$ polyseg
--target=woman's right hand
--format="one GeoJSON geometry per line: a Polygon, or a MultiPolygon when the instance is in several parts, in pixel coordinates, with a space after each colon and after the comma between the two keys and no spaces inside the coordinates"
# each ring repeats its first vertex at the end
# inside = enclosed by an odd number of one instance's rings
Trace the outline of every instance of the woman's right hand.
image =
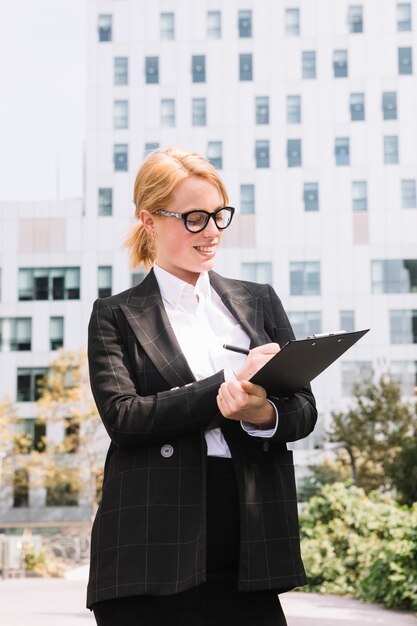
{"type": "Polygon", "coordinates": [[[250,350],[245,363],[242,369],[236,373],[236,378],[238,381],[249,380],[257,372],[276,354],[280,351],[280,347],[278,343],[268,343],[250,350]]]}

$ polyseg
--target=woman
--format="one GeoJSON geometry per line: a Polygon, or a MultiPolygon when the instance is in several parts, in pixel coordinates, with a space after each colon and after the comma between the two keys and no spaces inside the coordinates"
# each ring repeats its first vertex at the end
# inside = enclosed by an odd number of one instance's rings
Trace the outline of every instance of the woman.
{"type": "Polygon", "coordinates": [[[229,226],[235,209],[228,207],[227,191],[214,168],[200,155],[170,149],[149,155],[137,174],[134,193],[137,222],[127,240],[133,268],[140,264],[153,267],[140,286],[95,302],[89,328],[89,358],[91,383],[95,400],[111,441],[106,461],[102,500],[93,526],[88,602],[99,625],[263,626],[287,624],[276,594],[306,583],[299,547],[296,496],[291,452],[286,450],[286,442],[306,437],[314,428],[317,409],[309,386],[288,398],[268,397],[264,389],[249,382],[250,377],[294,335],[280,301],[270,286],[226,279],[211,271],[224,229],[229,226]],[[250,350],[248,356],[223,349],[225,342],[250,350]]]}

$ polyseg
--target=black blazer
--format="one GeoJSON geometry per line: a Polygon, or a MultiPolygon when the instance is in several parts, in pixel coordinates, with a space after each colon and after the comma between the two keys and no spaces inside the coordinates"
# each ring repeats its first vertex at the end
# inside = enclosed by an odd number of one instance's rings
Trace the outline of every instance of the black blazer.
{"type": "MultiPolygon", "coordinates": [[[[239,422],[224,419],[217,409],[216,396],[224,375],[222,370],[203,380],[196,381],[180,348],[166,313],[155,276],[152,270],[140,285],[124,292],[95,302],[89,326],[88,348],[91,385],[98,409],[111,440],[105,466],[103,493],[92,531],[90,577],[88,587],[87,606],[106,599],[141,594],[165,595],[178,593],[205,581],[206,543],[206,446],[204,432],[208,426],[220,426],[231,451],[237,479],[241,508],[239,588],[243,591],[270,589],[284,591],[307,582],[300,554],[296,496],[292,452],[287,450],[286,442],[304,438],[313,430],[317,415],[314,399],[309,386],[287,399],[271,398],[279,413],[278,429],[272,439],[252,437],[243,431],[239,422]]],[[[210,271],[210,283],[251,338],[251,348],[274,340],[282,345],[294,335],[279,299],[270,286],[228,279],[210,271]]]]}

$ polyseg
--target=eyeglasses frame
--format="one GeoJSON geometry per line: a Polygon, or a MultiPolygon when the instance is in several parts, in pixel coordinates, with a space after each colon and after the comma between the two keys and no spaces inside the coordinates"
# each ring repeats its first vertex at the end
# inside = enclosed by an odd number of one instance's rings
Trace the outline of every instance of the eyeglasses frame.
{"type": "Polygon", "coordinates": [[[201,209],[193,209],[189,211],[183,213],[167,211],[164,209],[160,209],[154,213],[158,215],[170,217],[174,217],[182,220],[187,231],[195,234],[203,231],[207,227],[210,217],[213,218],[217,228],[220,230],[224,230],[230,226],[232,220],[235,212],[235,208],[231,206],[227,205],[220,208],[213,212],[209,212],[201,209]],[[187,222],[188,216],[195,212],[202,213],[208,216],[206,222],[202,228],[198,230],[190,230],[187,226],[187,222]],[[222,227],[217,224],[215,217],[218,213],[225,209],[231,210],[231,215],[230,220],[227,226],[222,227]]]}

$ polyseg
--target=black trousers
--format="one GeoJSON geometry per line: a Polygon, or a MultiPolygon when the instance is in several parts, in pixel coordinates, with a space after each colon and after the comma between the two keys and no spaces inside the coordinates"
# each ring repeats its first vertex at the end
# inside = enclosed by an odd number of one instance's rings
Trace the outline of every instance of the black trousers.
{"type": "Polygon", "coordinates": [[[241,592],[237,591],[239,547],[239,505],[236,482],[232,462],[228,459],[208,457],[207,495],[207,582],[199,586],[176,595],[166,596],[135,596],[104,601],[94,604],[93,609],[98,626],[286,626],[286,620],[276,593],[271,591],[241,592]]]}

